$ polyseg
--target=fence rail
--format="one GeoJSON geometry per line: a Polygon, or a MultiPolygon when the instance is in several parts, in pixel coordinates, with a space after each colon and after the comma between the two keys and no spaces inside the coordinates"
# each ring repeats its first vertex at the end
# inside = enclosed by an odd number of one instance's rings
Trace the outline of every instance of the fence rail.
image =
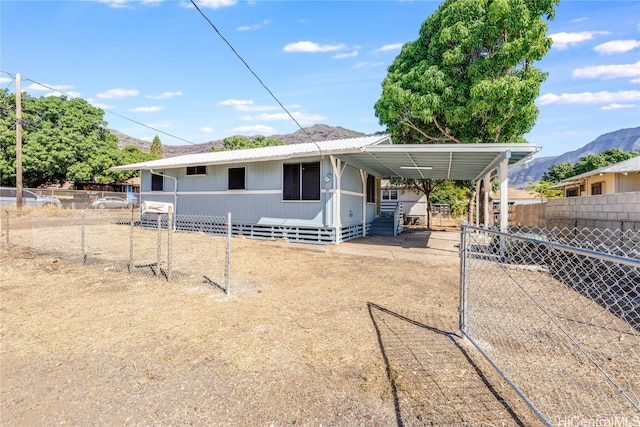
{"type": "Polygon", "coordinates": [[[640,260],[636,255],[638,235],[598,230],[569,230],[517,229],[517,235],[468,226],[464,226],[462,235],[460,327],[463,335],[474,344],[548,425],[617,425],[628,426],[640,424],[640,260]]]}
{"type": "Polygon", "coordinates": [[[215,286],[229,295],[231,284],[230,272],[231,260],[231,236],[230,217],[185,217],[178,215],[141,215],[137,209],[99,210],[39,210],[2,210],[0,221],[2,244],[13,249],[29,250],[36,256],[55,257],[65,262],[82,264],[88,267],[125,274],[151,275],[169,281],[189,284],[215,286]]]}

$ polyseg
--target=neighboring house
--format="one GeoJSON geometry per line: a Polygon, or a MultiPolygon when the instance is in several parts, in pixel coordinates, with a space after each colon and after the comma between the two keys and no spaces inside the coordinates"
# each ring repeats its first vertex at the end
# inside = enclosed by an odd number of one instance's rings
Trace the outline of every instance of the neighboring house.
{"type": "MultiPolygon", "coordinates": [[[[141,170],[140,201],[171,203],[176,221],[207,220],[206,217],[231,215],[233,233],[256,237],[281,238],[289,240],[319,243],[338,243],[365,235],[379,217],[380,179],[420,178],[442,178],[468,180],[486,179],[499,168],[506,170],[508,166],[536,153],[539,148],[529,144],[419,144],[393,145],[389,134],[358,138],[186,155],[115,167],[112,170],[141,170]]],[[[391,226],[394,235],[401,230],[401,219],[396,211],[391,226]]],[[[503,183],[508,178],[503,174],[503,183]]]]}
{"type": "Polygon", "coordinates": [[[599,195],[632,192],[640,191],[640,156],[638,156],[627,160],[595,170],[571,177],[561,181],[552,188],[562,189],[564,197],[569,197],[599,195]]]}
{"type": "Polygon", "coordinates": [[[381,187],[380,201],[382,211],[390,211],[395,209],[396,205],[401,204],[403,215],[405,219],[405,223],[426,223],[426,217],[427,201],[424,193],[418,193],[402,185],[396,185],[392,184],[387,180],[383,180],[381,187]]]}
{"type": "MultiPolygon", "coordinates": [[[[508,206],[513,206],[533,204],[542,203],[542,200],[531,193],[525,190],[513,188],[508,188],[508,206]]],[[[490,199],[492,199],[492,203],[494,222],[497,223],[500,219],[500,191],[490,194],[490,199]]]]}

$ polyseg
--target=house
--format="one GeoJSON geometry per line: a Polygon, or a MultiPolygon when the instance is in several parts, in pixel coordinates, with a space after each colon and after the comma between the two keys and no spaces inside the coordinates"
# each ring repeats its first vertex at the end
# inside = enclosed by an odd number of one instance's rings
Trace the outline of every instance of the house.
{"type": "MultiPolygon", "coordinates": [[[[115,167],[112,170],[141,170],[140,201],[172,203],[176,221],[187,216],[225,216],[230,212],[234,233],[258,237],[281,238],[297,241],[321,243],[338,243],[365,235],[379,212],[380,179],[417,178],[442,178],[476,180],[491,174],[496,168],[517,162],[537,152],[538,148],[529,144],[425,144],[393,145],[389,134],[365,137],[238,150],[186,155],[115,167]]],[[[396,216],[392,227],[398,227],[402,219],[396,216]]]]}
{"type": "Polygon", "coordinates": [[[640,191],[640,155],[633,158],[611,165],[578,175],[561,181],[552,188],[562,189],[564,197],[569,197],[599,195],[632,192],[640,191]]]}

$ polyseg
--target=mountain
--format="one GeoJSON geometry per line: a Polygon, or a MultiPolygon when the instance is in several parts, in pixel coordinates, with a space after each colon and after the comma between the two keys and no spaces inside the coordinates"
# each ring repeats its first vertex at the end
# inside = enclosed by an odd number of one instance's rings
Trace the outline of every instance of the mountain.
{"type": "MultiPolygon", "coordinates": [[[[317,124],[310,127],[304,128],[291,134],[269,136],[266,138],[283,141],[286,144],[290,144],[314,141],[319,141],[343,139],[366,136],[365,134],[340,127],[334,127],[322,124],[317,124]]],[[[215,146],[219,147],[223,145],[223,140],[218,140],[199,144],[187,145],[171,145],[163,144],[163,153],[165,158],[188,154],[206,153],[211,151],[211,147],[215,146]]],[[[116,130],[110,129],[111,133],[115,135],[119,141],[118,147],[122,149],[127,146],[134,146],[144,152],[149,152],[151,146],[150,142],[128,136],[116,130]]],[[[247,137],[251,139],[254,137],[247,137]]]]}
{"type": "Polygon", "coordinates": [[[611,148],[618,148],[624,151],[635,151],[640,152],[640,127],[623,129],[601,135],[593,141],[579,149],[554,157],[544,157],[536,158],[528,162],[514,165],[509,168],[509,186],[515,188],[525,188],[529,182],[538,182],[550,166],[565,163],[570,163],[575,164],[580,158],[590,154],[599,154],[611,148]]]}

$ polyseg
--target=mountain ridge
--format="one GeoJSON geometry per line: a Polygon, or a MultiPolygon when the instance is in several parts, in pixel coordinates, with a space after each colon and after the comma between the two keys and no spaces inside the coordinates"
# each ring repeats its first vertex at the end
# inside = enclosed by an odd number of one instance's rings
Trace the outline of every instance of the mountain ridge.
{"type": "MultiPolygon", "coordinates": [[[[509,168],[509,174],[510,188],[524,188],[531,182],[538,182],[550,166],[567,162],[575,164],[581,157],[591,154],[599,154],[611,148],[618,148],[624,151],[633,151],[640,152],[640,127],[626,128],[606,133],[580,148],[557,156],[548,156],[536,158],[526,162],[513,165],[509,168]]],[[[334,127],[323,124],[316,124],[310,127],[304,128],[290,134],[268,136],[267,138],[280,140],[287,144],[291,144],[314,141],[332,140],[359,137],[365,136],[367,134],[340,127],[334,127]]],[[[173,157],[186,154],[210,153],[212,147],[219,147],[223,145],[223,139],[199,144],[187,145],[163,145],[164,157],[173,157]]],[[[109,129],[119,140],[119,149],[131,145],[135,146],[145,153],[150,151],[151,143],[143,140],[131,137],[115,130],[109,129]]]]}

